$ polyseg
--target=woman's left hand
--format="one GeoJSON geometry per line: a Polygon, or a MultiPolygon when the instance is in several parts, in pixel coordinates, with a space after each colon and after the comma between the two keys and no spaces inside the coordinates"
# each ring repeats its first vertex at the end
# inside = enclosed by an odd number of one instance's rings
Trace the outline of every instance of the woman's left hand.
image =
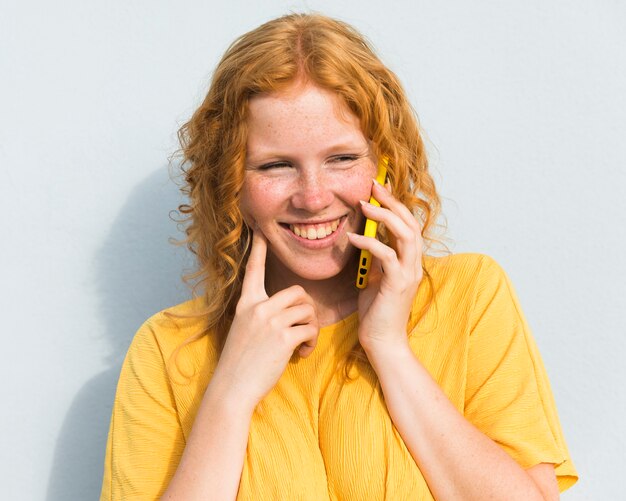
{"type": "Polygon", "coordinates": [[[366,217],[384,224],[389,238],[389,246],[374,238],[351,233],[347,234],[350,241],[356,248],[369,250],[373,257],[369,274],[368,286],[359,293],[359,341],[367,354],[373,354],[378,348],[407,348],[408,344],[406,328],[414,298],[422,278],[422,240],[420,224],[408,208],[392,196],[389,190],[374,181],[372,193],[382,207],[378,207],[362,201],[362,212],[366,217]]]}

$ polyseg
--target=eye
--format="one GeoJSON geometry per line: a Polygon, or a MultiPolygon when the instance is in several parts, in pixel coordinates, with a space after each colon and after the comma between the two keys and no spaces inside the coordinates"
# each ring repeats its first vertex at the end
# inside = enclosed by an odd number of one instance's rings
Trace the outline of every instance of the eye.
{"type": "Polygon", "coordinates": [[[344,170],[352,169],[351,168],[357,164],[355,162],[361,158],[361,155],[353,154],[341,154],[330,157],[326,162],[327,166],[335,169],[344,170]]]}
{"type": "Polygon", "coordinates": [[[351,155],[348,154],[344,155],[338,155],[332,158],[331,161],[336,162],[348,162],[356,160],[359,157],[356,155],[351,155]]]}
{"type": "Polygon", "coordinates": [[[287,168],[292,166],[287,162],[274,162],[272,163],[264,164],[258,167],[257,169],[262,171],[267,170],[274,169],[287,168]]]}

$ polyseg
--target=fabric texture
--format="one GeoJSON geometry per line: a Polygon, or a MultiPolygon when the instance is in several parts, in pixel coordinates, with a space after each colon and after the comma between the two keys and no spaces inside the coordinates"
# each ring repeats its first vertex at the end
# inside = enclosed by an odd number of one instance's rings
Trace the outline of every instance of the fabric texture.
{"type": "MultiPolygon", "coordinates": [[[[313,354],[304,360],[294,356],[275,387],[258,406],[253,415],[237,500],[433,500],[425,481],[389,417],[375,372],[366,365],[351,368],[351,381],[345,381],[342,361],[357,341],[358,316],[356,312],[339,323],[322,328],[313,354]]],[[[559,487],[562,492],[578,479],[565,443],[546,372],[508,277],[493,259],[479,254],[459,254],[441,258],[425,257],[423,262],[433,281],[423,280],[417,293],[408,328],[411,349],[461,413],[525,468],[544,462],[555,464],[559,487]],[[427,304],[432,289],[435,300],[427,304]]],[[[173,317],[193,312],[197,299],[153,316],[140,328],[131,345],[121,371],[108,437],[101,500],[156,499],[162,494],[176,470],[203,394],[217,363],[217,344],[209,334],[182,349],[177,359],[180,371],[168,371],[166,365],[177,346],[202,328],[202,319],[173,317]]]]}

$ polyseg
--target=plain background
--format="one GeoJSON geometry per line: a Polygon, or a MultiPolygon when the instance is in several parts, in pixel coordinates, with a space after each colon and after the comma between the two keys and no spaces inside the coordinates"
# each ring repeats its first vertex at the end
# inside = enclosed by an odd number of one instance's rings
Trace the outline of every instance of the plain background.
{"type": "Polygon", "coordinates": [[[176,150],[176,132],[205,94],[212,70],[231,40],[266,20],[291,11],[316,10],[352,23],[371,39],[384,61],[401,77],[427,135],[433,168],[443,198],[452,250],[488,253],[501,263],[512,279],[544,357],[565,433],[582,480],[562,497],[567,500],[618,499],[626,489],[625,432],[626,265],[624,260],[626,163],[626,6],[617,0],[427,2],[321,1],[67,1],[63,2],[25,1],[0,3],[0,183],[2,348],[1,364],[2,498],[9,499],[85,500],[98,498],[111,405],[122,358],[137,327],[152,313],[189,297],[179,278],[183,269],[192,265],[184,250],[168,245],[168,238],[181,236],[168,214],[181,200],[168,172],[168,157],[176,150]]]}

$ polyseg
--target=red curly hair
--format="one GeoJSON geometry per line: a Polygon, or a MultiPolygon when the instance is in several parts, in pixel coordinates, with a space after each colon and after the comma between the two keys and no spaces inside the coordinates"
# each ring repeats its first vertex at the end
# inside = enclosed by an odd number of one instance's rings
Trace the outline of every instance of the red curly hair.
{"type": "MultiPolygon", "coordinates": [[[[194,285],[194,292],[202,291],[204,307],[195,313],[207,319],[206,329],[185,342],[191,342],[208,333],[219,336],[222,344],[230,327],[240,292],[251,236],[240,211],[240,194],[244,180],[248,103],[256,95],[276,92],[303,78],[338,95],[359,120],[362,131],[370,141],[377,156],[386,155],[389,159],[389,179],[394,195],[420,218],[426,245],[434,241],[431,232],[440,212],[440,200],[428,168],[428,163],[416,116],[396,75],[381,62],[363,36],[346,23],[317,14],[291,14],[270,21],[243,35],[230,46],[216,68],[208,94],[191,118],[179,131],[185,178],[184,191],[190,202],[178,208],[184,216],[186,238],[182,241],[197,257],[198,269],[183,278],[194,285]]],[[[363,358],[355,346],[351,359],[363,358]]]]}

